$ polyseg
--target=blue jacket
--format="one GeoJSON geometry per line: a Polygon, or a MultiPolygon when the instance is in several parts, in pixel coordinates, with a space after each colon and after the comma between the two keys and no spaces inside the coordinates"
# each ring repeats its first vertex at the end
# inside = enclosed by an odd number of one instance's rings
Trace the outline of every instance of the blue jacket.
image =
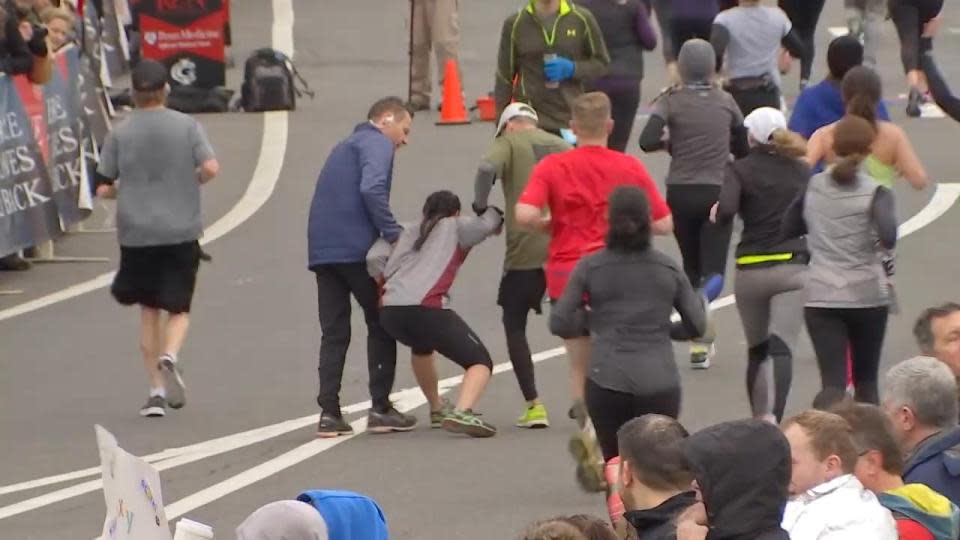
{"type": "Polygon", "coordinates": [[[384,515],[377,503],[368,497],[354,492],[329,490],[312,490],[299,494],[297,500],[310,504],[322,515],[328,530],[328,540],[388,540],[389,536],[384,515]]]}
{"type": "MultiPolygon", "coordinates": [[[[839,120],[844,116],[845,110],[839,82],[830,79],[826,79],[821,82],[804,90],[799,96],[794,106],[788,126],[790,130],[798,133],[808,140],[816,130],[839,120]]],[[[877,119],[889,122],[889,114],[885,105],[881,100],[877,108],[877,119]]]]}
{"type": "Polygon", "coordinates": [[[353,133],[332,150],[319,175],[311,205],[308,223],[308,255],[310,267],[325,264],[365,262],[368,250],[381,236],[391,243],[396,240],[402,230],[390,210],[389,203],[395,147],[391,141],[369,122],[364,122],[356,127],[353,133]]]}
{"type": "Polygon", "coordinates": [[[905,465],[903,477],[906,483],[917,483],[924,484],[946,497],[956,505],[960,505],[960,427],[953,427],[932,437],[923,443],[909,456],[905,465]]]}

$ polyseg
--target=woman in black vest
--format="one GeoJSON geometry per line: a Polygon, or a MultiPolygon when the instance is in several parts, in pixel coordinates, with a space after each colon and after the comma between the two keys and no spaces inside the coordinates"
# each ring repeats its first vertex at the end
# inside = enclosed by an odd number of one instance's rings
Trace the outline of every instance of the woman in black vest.
{"type": "Polygon", "coordinates": [[[590,11],[598,22],[611,59],[607,76],[588,83],[589,91],[603,91],[610,99],[614,127],[608,142],[608,148],[623,152],[629,140],[640,99],[640,85],[643,75],[643,50],[651,51],[656,47],[657,39],[649,20],[649,12],[645,2],[638,0],[579,0],[578,5],[590,11]]]}

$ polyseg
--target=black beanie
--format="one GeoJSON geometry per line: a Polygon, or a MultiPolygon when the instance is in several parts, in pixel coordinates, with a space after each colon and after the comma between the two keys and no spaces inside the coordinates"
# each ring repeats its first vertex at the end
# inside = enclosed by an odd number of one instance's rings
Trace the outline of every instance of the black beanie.
{"type": "Polygon", "coordinates": [[[863,60],[864,52],[862,44],[854,37],[848,35],[836,38],[830,43],[827,54],[827,61],[829,70],[832,77],[837,80],[842,80],[846,73],[852,68],[862,64],[863,60]]]}

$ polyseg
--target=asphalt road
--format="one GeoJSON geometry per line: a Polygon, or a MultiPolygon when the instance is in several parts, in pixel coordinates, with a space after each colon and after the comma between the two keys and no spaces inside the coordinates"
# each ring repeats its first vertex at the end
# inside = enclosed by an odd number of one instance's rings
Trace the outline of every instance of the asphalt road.
{"type": "MultiPolygon", "coordinates": [[[[147,392],[137,345],[138,311],[117,306],[103,287],[59,302],[48,296],[112,270],[115,264],[45,265],[23,274],[0,274],[0,289],[24,289],[24,295],[0,299],[0,539],[91,539],[99,533],[105,510],[94,473],[20,489],[13,485],[98,466],[93,424],[103,424],[133,453],[144,456],[179,447],[160,459],[164,497],[170,516],[182,514],[215,527],[219,538],[233,538],[233,528],[259,505],[312,488],[349,489],[369,494],[381,502],[395,539],[512,539],[527,522],[559,513],[604,512],[601,499],[578,491],[564,444],[573,427],[566,419],[566,365],[542,318],[532,318],[530,335],[533,351],[547,351],[537,369],[539,387],[555,423],[549,430],[525,431],[511,427],[523,404],[512,373],[497,374],[478,407],[501,431],[491,440],[460,439],[424,428],[408,434],[377,437],[365,434],[332,442],[314,440],[317,347],[319,343],[314,282],[306,267],[305,222],[316,175],[329,149],[358,123],[376,97],[406,93],[407,3],[399,1],[293,0],[293,39],[298,67],[317,92],[317,100],[303,100],[285,127],[276,115],[201,115],[223,165],[222,177],[205,189],[205,222],[236,226],[207,246],[215,261],[202,267],[190,338],[182,354],[190,387],[189,406],[160,420],[144,420],[136,414],[147,392]],[[270,425],[272,431],[233,435],[270,425]],[[222,437],[226,438],[202,447],[190,446],[222,437]]],[[[433,112],[416,117],[410,145],[397,156],[392,205],[401,221],[415,218],[426,194],[449,187],[470,201],[474,168],[493,132],[490,124],[437,128],[433,112]]],[[[952,272],[960,263],[950,234],[960,226],[960,212],[950,210],[905,239],[898,249],[898,286],[903,314],[891,318],[884,354],[885,366],[914,354],[909,328],[918,310],[956,294],[952,272]]],[[[677,349],[684,381],[683,422],[693,429],[749,414],[743,380],[746,358],[742,332],[733,307],[718,310],[719,354],[709,372],[687,370],[682,347],[677,349]]],[[[453,305],[485,341],[498,364],[507,360],[495,295],[502,258],[502,240],[493,239],[472,252],[453,289],[453,305]]],[[[886,27],[880,67],[895,118],[907,129],[933,179],[957,183],[955,150],[960,127],[946,119],[906,120],[897,96],[904,91],[893,27],[886,27]]],[[[460,2],[466,95],[475,96],[491,90],[499,27],[517,0],[460,2]]],[[[271,22],[276,19],[271,2],[236,2],[233,12],[238,64],[253,49],[271,43],[271,22]]],[[[354,310],[355,337],[344,378],[343,405],[368,400],[362,317],[354,310]]],[[[808,405],[820,384],[808,340],[801,341],[789,409],[796,411],[808,405]]],[[[949,6],[936,49],[944,72],[960,74],[960,11],[949,6]]],[[[70,235],[57,245],[60,254],[116,257],[117,249],[111,234],[70,235]]],[[[901,222],[944,199],[932,189],[917,194],[902,185],[896,188],[901,222]]],[[[665,83],[661,56],[648,54],[644,96],[653,97],[665,83]]],[[[828,27],[843,25],[840,1],[828,3],[818,37],[821,53],[830,38],[828,27]]],[[[402,349],[395,390],[415,386],[402,349]]],[[[641,157],[661,181],[668,163],[663,156],[641,157]]],[[[418,406],[418,391],[397,396],[402,406],[418,406]]],[[[106,206],[92,219],[94,226],[111,222],[106,206]]],[[[657,247],[676,254],[673,239],[658,239],[657,247]]],[[[441,360],[442,376],[457,376],[460,370],[441,360]]],[[[796,94],[796,74],[786,77],[788,97],[796,94]]],[[[363,419],[363,406],[356,406],[349,420],[363,419]]],[[[825,70],[822,53],[815,68],[818,78],[825,70]]],[[[282,23],[274,33],[290,38],[282,23]]],[[[424,406],[414,410],[425,421],[424,406]]]]}

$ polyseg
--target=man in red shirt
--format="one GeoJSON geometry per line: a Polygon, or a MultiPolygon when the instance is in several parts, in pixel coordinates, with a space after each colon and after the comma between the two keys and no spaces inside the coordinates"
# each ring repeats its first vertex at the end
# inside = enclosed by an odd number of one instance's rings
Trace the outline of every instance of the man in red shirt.
{"type": "MultiPolygon", "coordinates": [[[[576,149],[547,156],[532,171],[530,179],[516,206],[516,221],[521,226],[548,232],[551,236],[545,268],[549,298],[554,302],[561,296],[571,272],[582,257],[603,248],[607,229],[607,201],[612,191],[619,185],[635,185],[645,192],[650,202],[654,234],[667,235],[672,233],[673,223],[669,208],[643,164],[633,156],[607,149],[607,140],[613,128],[609,98],[601,92],[592,92],[580,96],[574,101],[571,127],[579,142],[576,149]],[[543,213],[544,208],[549,208],[549,215],[543,213]]],[[[574,400],[573,412],[585,416],[583,405],[585,375],[590,343],[586,328],[584,337],[564,341],[571,364],[571,393],[574,400]]]]}

